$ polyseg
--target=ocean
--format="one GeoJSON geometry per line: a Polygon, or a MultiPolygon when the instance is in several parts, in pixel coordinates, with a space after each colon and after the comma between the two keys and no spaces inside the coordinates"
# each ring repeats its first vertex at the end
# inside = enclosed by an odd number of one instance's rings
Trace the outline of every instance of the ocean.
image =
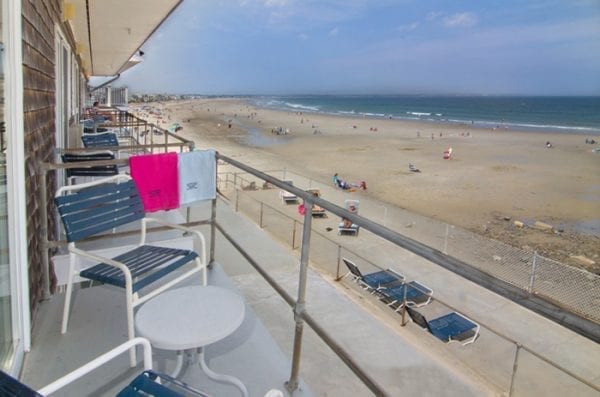
{"type": "Polygon", "coordinates": [[[536,97],[514,96],[382,96],[348,96],[319,95],[309,96],[254,97],[250,100],[258,106],[297,112],[313,112],[340,115],[347,115],[410,120],[417,120],[438,123],[469,124],[484,128],[505,128],[514,130],[555,132],[600,135],[600,97],[536,97]]]}

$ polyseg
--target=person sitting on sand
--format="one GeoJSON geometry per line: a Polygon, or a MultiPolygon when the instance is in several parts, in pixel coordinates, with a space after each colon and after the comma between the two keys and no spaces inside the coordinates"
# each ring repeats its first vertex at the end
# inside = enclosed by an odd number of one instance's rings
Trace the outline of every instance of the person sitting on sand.
{"type": "Polygon", "coordinates": [[[550,141],[547,141],[546,143],[546,147],[548,148],[552,148],[553,146],[550,141]]]}
{"type": "MultiPolygon", "coordinates": [[[[313,204],[312,207],[312,211],[315,212],[323,212],[324,210],[323,208],[316,204],[313,204]]],[[[320,197],[320,194],[318,190],[313,190],[311,194],[315,197],[320,197]]]]}
{"type": "Polygon", "coordinates": [[[335,173],[333,177],[332,176],[333,183],[334,185],[339,187],[339,180],[338,173],[335,173]]]}

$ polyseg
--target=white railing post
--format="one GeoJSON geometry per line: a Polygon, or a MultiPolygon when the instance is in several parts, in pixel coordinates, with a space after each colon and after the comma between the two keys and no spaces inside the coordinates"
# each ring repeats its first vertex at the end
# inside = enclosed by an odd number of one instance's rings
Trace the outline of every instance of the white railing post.
{"type": "Polygon", "coordinates": [[[533,254],[532,266],[529,283],[528,290],[530,294],[532,293],[535,280],[535,275],[537,264],[537,253],[535,250],[533,254]]]}

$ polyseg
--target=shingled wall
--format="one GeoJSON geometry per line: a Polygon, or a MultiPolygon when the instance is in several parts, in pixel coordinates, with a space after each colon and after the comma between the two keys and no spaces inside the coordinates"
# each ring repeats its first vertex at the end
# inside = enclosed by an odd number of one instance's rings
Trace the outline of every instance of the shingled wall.
{"type": "MultiPolygon", "coordinates": [[[[50,162],[54,160],[55,136],[55,26],[61,26],[62,0],[22,0],[22,7],[24,112],[24,127],[27,225],[28,239],[27,243],[31,312],[34,318],[43,295],[42,247],[42,230],[48,225],[50,240],[54,239],[56,221],[52,215],[53,211],[51,199],[55,191],[56,179],[53,173],[48,173],[48,184],[41,186],[38,169],[41,162],[50,162]],[[45,189],[49,201],[45,203],[39,202],[40,189],[45,189]],[[42,219],[40,209],[44,204],[47,208],[47,212],[52,219],[42,219]]],[[[51,267],[51,289],[54,290],[56,284],[53,267],[51,267]]]]}

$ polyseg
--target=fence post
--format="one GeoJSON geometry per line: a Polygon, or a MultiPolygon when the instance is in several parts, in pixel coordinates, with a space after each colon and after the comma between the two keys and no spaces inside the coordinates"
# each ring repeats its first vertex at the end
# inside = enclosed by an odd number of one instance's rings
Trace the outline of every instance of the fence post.
{"type": "Polygon", "coordinates": [[[336,279],[334,280],[338,281],[341,280],[340,274],[340,270],[341,254],[342,246],[338,244],[337,248],[337,260],[336,279]]]}
{"type": "Polygon", "coordinates": [[[532,294],[535,279],[535,275],[537,263],[537,253],[535,250],[533,254],[532,266],[529,284],[528,289],[528,293],[532,294]]]}
{"type": "Polygon", "coordinates": [[[260,205],[259,223],[259,226],[262,230],[263,226],[263,218],[264,204],[261,200],[260,205]]]}
{"type": "Polygon", "coordinates": [[[446,228],[445,233],[444,244],[443,253],[446,254],[447,254],[447,247],[449,232],[449,224],[446,223],[446,228]]]}
{"type": "Polygon", "coordinates": [[[515,358],[514,360],[512,373],[511,378],[510,387],[508,397],[512,397],[514,389],[514,384],[516,373],[518,369],[518,360],[519,354],[521,347],[521,345],[517,343],[516,346],[515,358]]]}
{"type": "Polygon", "coordinates": [[[208,265],[211,270],[215,259],[216,232],[216,220],[217,202],[217,198],[211,200],[211,207],[210,230],[210,235],[209,258],[208,265]]]}
{"type": "Polygon", "coordinates": [[[236,193],[235,208],[235,212],[238,212],[239,208],[239,191],[236,187],[235,191],[236,193]]]}
{"type": "Polygon", "coordinates": [[[296,220],[293,220],[293,224],[292,239],[292,244],[291,246],[293,251],[295,249],[295,245],[296,231],[296,220]]]}

